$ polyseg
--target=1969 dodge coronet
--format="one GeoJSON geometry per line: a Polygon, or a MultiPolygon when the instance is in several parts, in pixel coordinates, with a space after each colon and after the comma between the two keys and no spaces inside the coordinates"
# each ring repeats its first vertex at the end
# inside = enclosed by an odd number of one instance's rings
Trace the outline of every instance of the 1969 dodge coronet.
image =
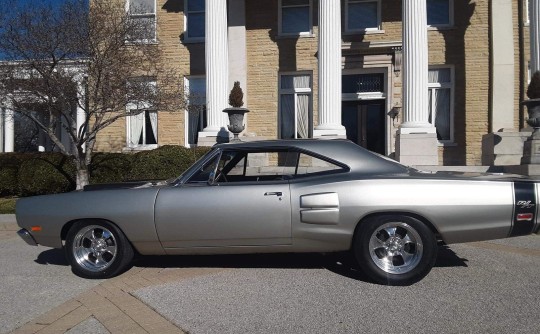
{"type": "Polygon", "coordinates": [[[488,174],[428,173],[409,168],[387,158],[370,152],[346,140],[287,140],[232,143],[218,145],[175,180],[87,186],[83,191],[19,199],[16,206],[16,217],[21,229],[18,234],[29,244],[63,248],[75,274],[89,278],[105,278],[115,276],[127,268],[136,252],[143,255],[255,253],[286,252],[325,252],[352,251],[361,269],[376,282],[395,285],[410,284],[423,278],[435,263],[439,243],[449,244],[501,238],[538,233],[538,184],[524,177],[488,174]]]}

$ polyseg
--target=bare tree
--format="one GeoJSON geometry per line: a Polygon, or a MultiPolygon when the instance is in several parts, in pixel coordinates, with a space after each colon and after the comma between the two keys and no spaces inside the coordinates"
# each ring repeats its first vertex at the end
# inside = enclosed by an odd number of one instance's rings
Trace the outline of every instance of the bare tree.
{"type": "Polygon", "coordinates": [[[88,0],[68,0],[62,5],[56,8],[38,3],[22,6],[19,0],[2,0],[0,7],[0,29],[0,54],[4,59],[0,65],[0,95],[14,112],[29,119],[50,138],[57,150],[72,157],[77,171],[77,190],[89,183],[89,169],[98,133],[121,118],[135,115],[146,110],[175,112],[185,110],[188,100],[183,91],[181,76],[165,65],[161,48],[155,39],[155,19],[134,15],[146,11],[142,8],[131,8],[127,12],[123,1],[91,0],[88,7],[88,0]],[[69,136],[70,144],[61,139],[60,133],[69,136]],[[34,107],[36,103],[40,105],[38,113],[34,107]]]}

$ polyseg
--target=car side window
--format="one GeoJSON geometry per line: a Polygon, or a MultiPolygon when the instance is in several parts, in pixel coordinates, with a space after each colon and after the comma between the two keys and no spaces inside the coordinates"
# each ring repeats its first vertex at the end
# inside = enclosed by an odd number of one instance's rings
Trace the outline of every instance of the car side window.
{"type": "Polygon", "coordinates": [[[344,168],[331,162],[303,153],[300,153],[298,161],[298,167],[295,176],[304,176],[316,174],[322,174],[327,172],[342,171],[344,168]]]}
{"type": "Polygon", "coordinates": [[[240,151],[224,151],[221,156],[215,175],[215,182],[221,184],[233,182],[256,182],[289,180],[295,178],[342,171],[346,168],[335,163],[302,152],[282,150],[276,151],[269,150],[265,151],[240,151]]]}

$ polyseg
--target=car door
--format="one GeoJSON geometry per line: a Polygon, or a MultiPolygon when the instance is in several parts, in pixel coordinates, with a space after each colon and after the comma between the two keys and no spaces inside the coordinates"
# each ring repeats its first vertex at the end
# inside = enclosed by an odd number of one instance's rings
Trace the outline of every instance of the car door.
{"type": "MultiPolygon", "coordinates": [[[[258,177],[250,174],[243,179],[229,170],[229,182],[224,178],[213,180],[203,180],[208,173],[211,179],[219,172],[218,167],[202,166],[200,175],[192,177],[193,182],[186,182],[182,185],[165,188],[160,191],[156,199],[155,212],[156,227],[163,248],[247,246],[291,245],[291,207],[289,183],[277,174],[273,177],[258,177]]],[[[237,166],[237,170],[244,170],[245,175],[248,168],[244,166],[237,166]]],[[[210,161],[210,166],[215,162],[210,161]]]]}

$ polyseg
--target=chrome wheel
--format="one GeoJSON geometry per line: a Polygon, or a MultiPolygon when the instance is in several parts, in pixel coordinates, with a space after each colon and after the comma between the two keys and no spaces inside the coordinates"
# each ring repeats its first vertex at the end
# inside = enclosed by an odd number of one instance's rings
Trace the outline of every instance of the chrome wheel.
{"type": "Polygon", "coordinates": [[[422,258],[423,250],[422,240],[419,234],[414,228],[407,224],[402,222],[389,222],[378,227],[372,234],[369,240],[369,253],[374,264],[385,272],[391,274],[401,274],[406,273],[414,269],[418,264],[422,258]]]}
{"type": "Polygon", "coordinates": [[[92,272],[98,272],[102,271],[110,266],[116,258],[118,249],[118,244],[116,238],[110,230],[102,226],[96,225],[89,225],[79,230],[73,239],[72,250],[75,261],[82,267],[92,272]]]}

